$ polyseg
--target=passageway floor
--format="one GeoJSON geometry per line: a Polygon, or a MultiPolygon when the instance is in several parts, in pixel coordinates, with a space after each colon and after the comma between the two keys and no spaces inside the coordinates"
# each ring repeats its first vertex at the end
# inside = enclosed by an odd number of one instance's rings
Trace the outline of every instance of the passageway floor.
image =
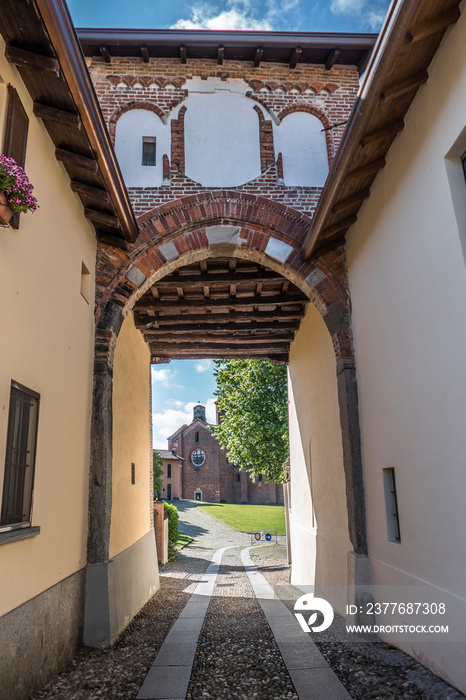
{"type": "Polygon", "coordinates": [[[289,575],[283,538],[278,546],[252,549],[248,577],[241,555],[251,543],[249,535],[237,532],[196,507],[193,502],[179,501],[180,530],[196,539],[180,553],[177,560],[161,567],[161,589],[132,622],[112,648],[105,650],[82,649],[65,671],[34,696],[34,700],[128,700],[156,698],[185,698],[191,700],[253,700],[295,700],[344,698],[390,700],[458,700],[464,697],[403,653],[383,643],[341,642],[327,632],[314,635],[312,641],[297,626],[291,614],[293,604],[299,594],[288,582],[289,575]],[[251,585],[252,561],[267,580],[253,586],[260,597],[269,584],[275,590],[280,619],[277,627],[264,614],[268,609],[268,601],[261,607],[251,585]],[[229,548],[216,556],[221,565],[210,563],[219,548],[229,548]],[[172,694],[176,688],[182,688],[182,694],[172,694]]]}

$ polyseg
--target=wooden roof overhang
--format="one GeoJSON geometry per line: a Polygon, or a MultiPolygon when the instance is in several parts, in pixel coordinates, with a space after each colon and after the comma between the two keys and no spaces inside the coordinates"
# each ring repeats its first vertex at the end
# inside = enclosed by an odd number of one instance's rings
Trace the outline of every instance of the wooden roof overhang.
{"type": "Polygon", "coordinates": [[[99,239],[123,247],[137,239],[138,227],[101,111],[66,4],[61,0],[3,0],[0,4],[0,31],[6,43],[5,57],[16,66],[32,98],[34,114],[42,120],[56,148],[55,153],[57,159],[62,162],[70,178],[70,188],[79,195],[84,207],[84,214],[93,224],[99,239]]]}
{"type": "Polygon", "coordinates": [[[134,307],[135,325],[142,333],[150,349],[152,363],[167,362],[171,359],[230,358],[260,358],[286,364],[290,345],[304,315],[308,299],[300,289],[271,269],[250,261],[224,258],[209,258],[208,260],[185,266],[158,281],[144,294],[134,307]]]}
{"type": "Polygon", "coordinates": [[[189,59],[213,59],[220,65],[226,60],[246,61],[259,68],[261,61],[286,63],[292,70],[300,63],[310,63],[324,65],[329,71],[333,65],[356,65],[361,72],[365,67],[376,40],[377,34],[332,34],[328,33],[233,31],[189,30],[99,29],[76,29],[85,56],[102,56],[106,62],[110,62],[112,57],[138,57],[147,62],[152,58],[178,58],[182,64],[189,59]]]}
{"type": "Polygon", "coordinates": [[[340,244],[350,226],[356,222],[359,209],[365,199],[370,196],[370,189],[379,171],[385,164],[385,158],[396,136],[404,127],[404,118],[419,88],[428,78],[428,68],[448,27],[457,21],[460,15],[460,0],[398,0],[391,7],[368,66],[366,75],[348,122],[309,229],[302,246],[302,255],[305,260],[319,254],[320,250],[340,244]]]}

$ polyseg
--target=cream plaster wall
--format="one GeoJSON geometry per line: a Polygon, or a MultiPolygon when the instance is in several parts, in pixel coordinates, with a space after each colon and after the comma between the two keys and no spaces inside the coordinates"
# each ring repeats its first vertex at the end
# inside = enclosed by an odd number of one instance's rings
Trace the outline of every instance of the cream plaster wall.
{"type": "MultiPolygon", "coordinates": [[[[40,535],[28,539],[0,545],[0,614],[7,612],[85,566],[87,529],[90,419],[93,357],[93,296],[87,303],[80,292],[82,262],[92,273],[92,289],[95,263],[95,238],[93,229],[84,217],[82,203],[70,189],[68,175],[54,157],[54,147],[42,123],[33,116],[31,100],[15,68],[4,60],[4,44],[0,44],[0,74],[3,81],[16,87],[30,120],[25,170],[34,186],[40,209],[35,213],[22,214],[19,230],[0,228],[0,294],[2,301],[0,359],[0,495],[2,490],[11,379],[15,380],[40,393],[40,404],[32,524],[41,528],[40,535]]],[[[0,114],[1,144],[4,136],[4,120],[0,114]]],[[[0,101],[4,89],[0,83],[0,101]]]]}
{"type": "MultiPolygon", "coordinates": [[[[362,207],[358,221],[347,235],[348,269],[352,299],[366,496],[369,549],[374,583],[406,584],[421,583],[427,587],[432,600],[441,589],[451,592],[456,619],[466,620],[466,557],[464,551],[464,534],[466,530],[466,377],[464,355],[466,344],[466,274],[457,220],[453,206],[445,158],[466,127],[466,18],[464,13],[458,23],[448,31],[430,69],[430,80],[420,90],[406,118],[406,126],[389,152],[386,166],[375,181],[370,199],[362,207]],[[383,487],[382,468],[395,467],[402,544],[388,542],[383,487]]],[[[451,682],[466,690],[466,672],[461,646],[438,642],[430,645],[407,645],[406,649],[451,682]]],[[[462,171],[457,169],[464,196],[462,206],[466,211],[466,189],[462,171]]]]}
{"type": "Polygon", "coordinates": [[[352,549],[348,534],[344,473],[336,373],[336,360],[331,338],[325,323],[314,305],[310,303],[305,317],[291,347],[289,363],[291,514],[292,583],[296,585],[317,585],[319,593],[332,602],[338,612],[343,613],[346,597],[347,553],[352,549]]]}
{"type": "Polygon", "coordinates": [[[151,529],[150,516],[151,492],[151,458],[152,454],[150,428],[150,354],[141,334],[135,327],[132,313],[126,317],[119,334],[115,351],[113,383],[113,479],[110,547],[110,557],[114,557],[136,542],[151,529]],[[135,463],[135,484],[131,484],[131,463],[135,463]]]}

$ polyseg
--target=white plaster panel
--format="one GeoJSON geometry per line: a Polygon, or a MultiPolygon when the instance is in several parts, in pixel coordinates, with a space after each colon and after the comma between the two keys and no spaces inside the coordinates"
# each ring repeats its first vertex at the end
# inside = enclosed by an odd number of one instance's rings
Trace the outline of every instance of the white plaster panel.
{"type": "Polygon", "coordinates": [[[322,131],[323,125],[319,119],[313,115],[302,112],[296,112],[285,117],[279,126],[273,125],[276,157],[281,151],[283,158],[284,181],[286,186],[297,186],[322,187],[327,177],[329,168],[325,135],[322,131]]]}
{"type": "Polygon", "coordinates": [[[163,173],[163,154],[170,156],[170,126],[163,123],[159,116],[150,111],[134,109],[121,116],[116,125],[115,148],[116,153],[126,185],[134,187],[153,187],[162,185],[163,173]],[[142,166],[142,139],[147,136],[156,137],[156,166],[142,166]]]}
{"type": "Polygon", "coordinates": [[[281,262],[285,262],[289,256],[293,249],[290,245],[282,241],[270,237],[265,250],[265,252],[268,256],[273,258],[281,262]]]}
{"type": "MultiPolygon", "coordinates": [[[[260,176],[259,120],[251,101],[242,95],[228,89],[229,83],[222,83],[223,87],[212,92],[191,93],[185,103],[187,110],[185,117],[185,161],[186,175],[204,186],[238,186],[260,176]]],[[[208,89],[208,81],[203,81],[208,89]]]]}

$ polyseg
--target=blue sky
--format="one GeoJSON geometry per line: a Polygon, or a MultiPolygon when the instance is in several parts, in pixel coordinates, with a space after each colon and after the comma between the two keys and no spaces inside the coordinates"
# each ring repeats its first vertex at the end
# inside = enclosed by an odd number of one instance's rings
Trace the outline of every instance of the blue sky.
{"type": "Polygon", "coordinates": [[[378,32],[389,5],[389,0],[165,0],[134,0],[131,4],[125,0],[67,0],[76,27],[166,28],[248,30],[302,31],[321,32],[378,32]]]}
{"type": "MultiPolygon", "coordinates": [[[[127,0],[68,0],[68,5],[76,27],[150,28],[157,29],[171,28],[190,29],[337,32],[378,32],[389,5],[389,0],[135,0],[129,4],[127,0]]],[[[215,388],[211,360],[197,361],[174,361],[169,364],[152,366],[153,424],[154,446],[163,449],[168,448],[166,438],[184,423],[191,423],[193,406],[199,402],[206,406],[208,422],[214,423],[215,413],[213,392],[215,388]]]]}
{"type": "Polygon", "coordinates": [[[212,360],[184,361],[177,360],[164,365],[152,365],[152,395],[153,429],[154,446],[163,449],[167,449],[167,437],[183,424],[192,422],[194,405],[200,403],[206,406],[206,416],[209,423],[215,423],[215,407],[213,393],[215,386],[215,381],[213,375],[213,364],[212,360]]]}

